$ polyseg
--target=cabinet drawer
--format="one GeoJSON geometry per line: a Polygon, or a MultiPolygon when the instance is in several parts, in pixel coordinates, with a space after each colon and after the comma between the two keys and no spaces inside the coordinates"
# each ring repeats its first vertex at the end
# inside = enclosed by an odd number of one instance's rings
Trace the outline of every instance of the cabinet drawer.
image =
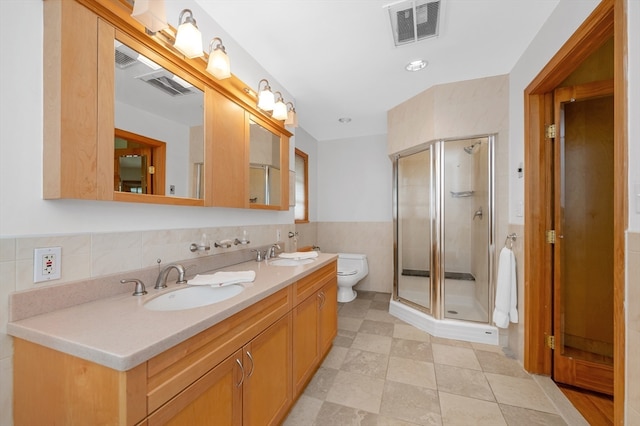
{"type": "Polygon", "coordinates": [[[334,261],[311,274],[297,281],[295,285],[293,305],[296,306],[305,299],[315,293],[320,288],[332,279],[335,279],[337,275],[337,262],[334,261]]]}
{"type": "Polygon", "coordinates": [[[152,413],[163,404],[203,375],[230,355],[245,343],[264,330],[278,319],[291,310],[291,287],[287,287],[240,312],[178,345],[149,360],[147,364],[147,397],[148,413],[152,413]]]}

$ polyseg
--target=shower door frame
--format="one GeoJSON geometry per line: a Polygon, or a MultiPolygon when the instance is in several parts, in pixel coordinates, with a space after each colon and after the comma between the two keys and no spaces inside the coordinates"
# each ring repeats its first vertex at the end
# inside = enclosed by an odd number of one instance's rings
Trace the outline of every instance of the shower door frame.
{"type": "Polygon", "coordinates": [[[496,254],[495,193],[495,147],[497,139],[497,133],[437,139],[424,143],[396,153],[391,156],[393,165],[393,181],[392,190],[394,251],[393,255],[394,273],[392,299],[404,304],[427,314],[438,320],[465,321],[487,324],[492,324],[492,315],[494,307],[496,254]],[[444,318],[445,302],[443,286],[445,281],[445,272],[441,264],[444,257],[444,221],[442,215],[442,211],[444,204],[443,176],[444,170],[444,144],[447,142],[486,138],[488,145],[487,163],[488,183],[487,189],[488,193],[487,201],[488,205],[488,244],[486,248],[488,256],[487,264],[488,290],[488,322],[480,322],[469,320],[444,318]],[[425,307],[406,299],[399,297],[398,292],[399,278],[399,224],[398,209],[399,205],[398,176],[399,168],[398,159],[427,150],[431,150],[430,185],[430,219],[429,224],[431,232],[429,268],[431,272],[429,281],[430,289],[429,307],[425,307]]]}

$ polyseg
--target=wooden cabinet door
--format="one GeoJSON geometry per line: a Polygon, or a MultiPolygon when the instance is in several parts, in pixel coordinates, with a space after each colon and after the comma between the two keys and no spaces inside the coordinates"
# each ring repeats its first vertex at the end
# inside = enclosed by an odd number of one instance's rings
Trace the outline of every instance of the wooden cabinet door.
{"type": "Polygon", "coordinates": [[[292,361],[292,315],[288,313],[255,338],[243,348],[243,361],[245,376],[243,387],[243,425],[266,425],[279,424],[286,414],[293,401],[291,365],[292,361]]]}
{"type": "Polygon", "coordinates": [[[294,390],[296,396],[301,393],[315,371],[320,356],[318,326],[319,322],[319,308],[320,300],[317,293],[302,301],[293,311],[293,364],[294,390]]]}
{"type": "Polygon", "coordinates": [[[330,348],[337,333],[337,278],[333,278],[330,282],[325,285],[319,292],[320,297],[319,318],[320,356],[323,356],[330,348]]]}
{"type": "Polygon", "coordinates": [[[206,115],[205,124],[205,205],[210,206],[244,208],[249,208],[248,192],[249,188],[249,168],[248,145],[246,138],[247,126],[244,109],[215,90],[207,87],[205,91],[206,115]]]}
{"type": "Polygon", "coordinates": [[[242,351],[238,351],[207,373],[155,412],[148,417],[148,426],[163,425],[181,425],[188,426],[202,424],[213,424],[221,426],[238,426],[242,424],[242,371],[241,367],[242,351]]]}

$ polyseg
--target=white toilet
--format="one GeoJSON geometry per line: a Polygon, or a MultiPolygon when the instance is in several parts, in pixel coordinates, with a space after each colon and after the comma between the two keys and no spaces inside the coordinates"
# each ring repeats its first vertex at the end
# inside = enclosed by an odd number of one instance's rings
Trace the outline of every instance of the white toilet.
{"type": "Polygon", "coordinates": [[[337,301],[341,303],[350,302],[356,298],[357,294],[352,288],[368,274],[368,267],[367,258],[365,254],[338,253],[337,271],[337,280],[338,284],[337,301]]]}

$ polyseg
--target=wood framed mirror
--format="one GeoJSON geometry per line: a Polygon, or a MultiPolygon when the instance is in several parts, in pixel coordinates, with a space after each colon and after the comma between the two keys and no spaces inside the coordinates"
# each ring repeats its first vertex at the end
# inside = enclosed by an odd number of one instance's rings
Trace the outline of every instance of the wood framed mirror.
{"type": "Polygon", "coordinates": [[[289,168],[288,138],[273,128],[266,122],[253,115],[249,115],[249,206],[253,208],[276,209],[284,209],[289,207],[288,166],[289,168]]]}
{"type": "Polygon", "coordinates": [[[193,199],[202,199],[203,193],[198,189],[202,186],[204,158],[204,91],[198,87],[200,83],[185,73],[172,68],[162,57],[117,30],[114,42],[114,115],[115,133],[114,154],[120,158],[114,162],[114,198],[118,199],[120,193],[135,194],[143,197],[149,195],[193,199]]]}

